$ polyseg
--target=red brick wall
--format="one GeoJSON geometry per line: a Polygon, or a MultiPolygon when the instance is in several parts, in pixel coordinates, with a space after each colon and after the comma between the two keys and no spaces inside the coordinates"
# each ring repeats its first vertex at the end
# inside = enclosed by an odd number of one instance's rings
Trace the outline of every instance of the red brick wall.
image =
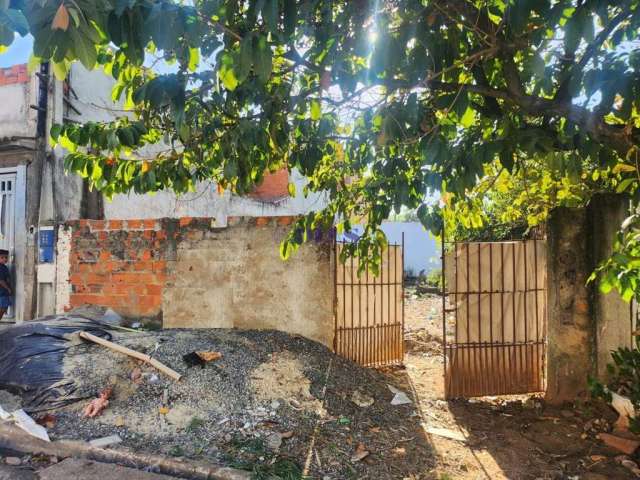
{"type": "Polygon", "coordinates": [[[30,78],[26,64],[21,64],[5,68],[0,68],[0,85],[6,85],[20,83],[24,83],[28,82],[30,78]]]}
{"type": "Polygon", "coordinates": [[[251,197],[265,201],[270,201],[279,200],[288,196],[288,188],[289,178],[287,169],[284,168],[273,173],[267,173],[260,185],[258,185],[250,195],[251,197]]]}
{"type": "Polygon", "coordinates": [[[151,220],[112,220],[108,221],[92,220],[80,220],[68,223],[72,230],[69,280],[71,284],[70,309],[86,304],[110,307],[122,314],[133,316],[154,317],[160,314],[162,306],[162,289],[166,279],[166,268],[168,239],[165,221],[151,220]]]}

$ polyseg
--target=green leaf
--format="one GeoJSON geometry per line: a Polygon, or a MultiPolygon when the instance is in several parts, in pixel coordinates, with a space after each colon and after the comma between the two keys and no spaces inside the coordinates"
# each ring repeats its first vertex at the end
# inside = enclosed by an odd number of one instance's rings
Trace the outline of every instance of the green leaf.
{"type": "Polygon", "coordinates": [[[630,187],[634,185],[636,181],[637,183],[637,178],[636,178],[630,177],[632,178],[627,178],[621,181],[618,185],[616,189],[616,193],[622,193],[630,189],[630,187]]]}
{"type": "Polygon", "coordinates": [[[266,0],[263,5],[262,12],[262,17],[269,31],[273,33],[277,32],[278,14],[278,0],[266,0]]]}
{"type": "Polygon", "coordinates": [[[200,52],[199,48],[198,48],[193,47],[189,49],[189,58],[188,69],[193,72],[197,71],[200,61],[200,52]]]}
{"type": "Polygon", "coordinates": [[[253,37],[249,34],[241,41],[239,52],[235,59],[234,66],[234,72],[239,82],[243,82],[247,77],[252,67],[253,53],[253,37]]]}
{"type": "Polygon", "coordinates": [[[315,121],[320,120],[320,119],[322,115],[321,106],[319,101],[315,99],[311,101],[310,108],[310,113],[311,119],[315,121]]]}
{"type": "Polygon", "coordinates": [[[471,108],[467,108],[464,114],[460,120],[461,125],[466,128],[466,127],[470,127],[474,122],[475,118],[475,113],[473,109],[471,108]]]}
{"type": "Polygon", "coordinates": [[[263,35],[258,37],[254,37],[253,60],[254,68],[257,76],[263,83],[268,81],[271,75],[272,69],[272,52],[267,42],[266,36],[263,35]]]}
{"type": "Polygon", "coordinates": [[[219,72],[219,75],[224,87],[231,91],[235,90],[239,83],[232,68],[226,67],[227,66],[222,66],[219,72]]]}

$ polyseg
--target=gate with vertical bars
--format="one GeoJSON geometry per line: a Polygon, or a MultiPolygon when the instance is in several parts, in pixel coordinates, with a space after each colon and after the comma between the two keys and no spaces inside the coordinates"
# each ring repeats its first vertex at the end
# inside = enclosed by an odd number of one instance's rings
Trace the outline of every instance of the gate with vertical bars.
{"type": "Polygon", "coordinates": [[[540,392],[545,390],[546,328],[546,243],[541,240],[524,240],[520,241],[443,243],[443,276],[450,307],[443,312],[443,333],[445,376],[445,394],[447,398],[540,392]]]}
{"type": "Polygon", "coordinates": [[[401,244],[389,244],[383,252],[379,276],[375,276],[368,269],[358,275],[358,260],[351,258],[344,264],[338,260],[345,243],[337,241],[335,245],[334,279],[335,283],[334,352],[364,366],[381,366],[402,363],[404,354],[403,341],[404,328],[403,255],[404,235],[401,244]]]}

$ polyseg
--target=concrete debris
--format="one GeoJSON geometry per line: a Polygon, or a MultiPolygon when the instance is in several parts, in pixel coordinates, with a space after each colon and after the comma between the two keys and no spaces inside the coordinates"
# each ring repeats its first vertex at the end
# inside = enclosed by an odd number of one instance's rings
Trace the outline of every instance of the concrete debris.
{"type": "Polygon", "coordinates": [[[371,406],[374,404],[375,400],[371,397],[367,395],[362,393],[358,390],[355,390],[351,396],[351,401],[358,406],[362,408],[366,408],[371,406]]]}
{"type": "Polygon", "coordinates": [[[396,388],[390,385],[387,385],[390,391],[395,394],[391,401],[391,405],[398,405],[413,404],[412,400],[409,398],[407,394],[396,388]]]}
{"type": "Polygon", "coordinates": [[[267,448],[273,451],[275,451],[279,450],[279,449],[282,444],[282,436],[280,433],[274,432],[266,436],[265,443],[267,447],[267,448]]]}
{"type": "Polygon", "coordinates": [[[5,458],[5,463],[8,465],[15,466],[19,466],[22,464],[22,460],[18,457],[11,457],[11,456],[5,458]]]}
{"type": "Polygon", "coordinates": [[[104,448],[111,445],[118,444],[122,442],[122,440],[119,435],[115,434],[110,436],[94,439],[89,442],[92,447],[100,448],[104,448]]]}
{"type": "Polygon", "coordinates": [[[619,436],[607,433],[599,433],[598,438],[602,441],[608,446],[628,455],[633,454],[637,450],[640,445],[640,441],[621,437],[619,436]]]}
{"type": "Polygon", "coordinates": [[[630,419],[635,418],[635,409],[633,404],[629,398],[620,395],[614,392],[610,392],[612,396],[612,407],[616,410],[619,415],[619,417],[615,423],[616,428],[623,430],[628,430],[630,423],[630,419]]]}

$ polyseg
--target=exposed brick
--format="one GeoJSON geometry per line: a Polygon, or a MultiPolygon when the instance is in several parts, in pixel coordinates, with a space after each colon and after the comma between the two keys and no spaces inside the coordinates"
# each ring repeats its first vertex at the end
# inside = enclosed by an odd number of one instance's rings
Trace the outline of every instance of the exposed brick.
{"type": "Polygon", "coordinates": [[[160,285],[154,285],[150,284],[152,285],[146,285],[145,288],[145,293],[151,295],[161,295],[164,288],[160,285]]]}
{"type": "Polygon", "coordinates": [[[270,220],[270,218],[268,217],[257,217],[255,221],[256,226],[259,227],[265,226],[269,224],[270,220]]]}
{"type": "Polygon", "coordinates": [[[279,225],[290,225],[293,223],[294,219],[294,217],[292,216],[282,216],[277,218],[279,219],[277,220],[279,225]]]}
{"type": "Polygon", "coordinates": [[[105,229],[105,221],[103,220],[90,220],[90,221],[89,225],[92,231],[100,231],[105,229]]]}
{"type": "Polygon", "coordinates": [[[143,220],[143,225],[144,229],[148,229],[153,230],[156,228],[157,224],[156,220],[154,219],[147,219],[143,220]]]}
{"type": "Polygon", "coordinates": [[[127,220],[124,228],[127,229],[141,229],[143,224],[141,220],[127,220]]]}
{"type": "Polygon", "coordinates": [[[193,218],[191,217],[183,217],[179,219],[179,226],[181,227],[185,227],[190,225],[193,220],[193,218]]]}
{"type": "Polygon", "coordinates": [[[108,229],[111,230],[121,230],[123,227],[124,222],[121,220],[110,220],[108,224],[108,229]]]}
{"type": "Polygon", "coordinates": [[[287,168],[282,169],[272,173],[266,173],[261,183],[254,190],[249,196],[265,201],[275,201],[289,196],[288,190],[289,176],[287,168]]]}
{"type": "Polygon", "coordinates": [[[21,83],[25,83],[29,82],[30,78],[26,64],[20,64],[18,65],[14,65],[10,67],[4,68],[0,68],[0,86],[21,83]]]}

